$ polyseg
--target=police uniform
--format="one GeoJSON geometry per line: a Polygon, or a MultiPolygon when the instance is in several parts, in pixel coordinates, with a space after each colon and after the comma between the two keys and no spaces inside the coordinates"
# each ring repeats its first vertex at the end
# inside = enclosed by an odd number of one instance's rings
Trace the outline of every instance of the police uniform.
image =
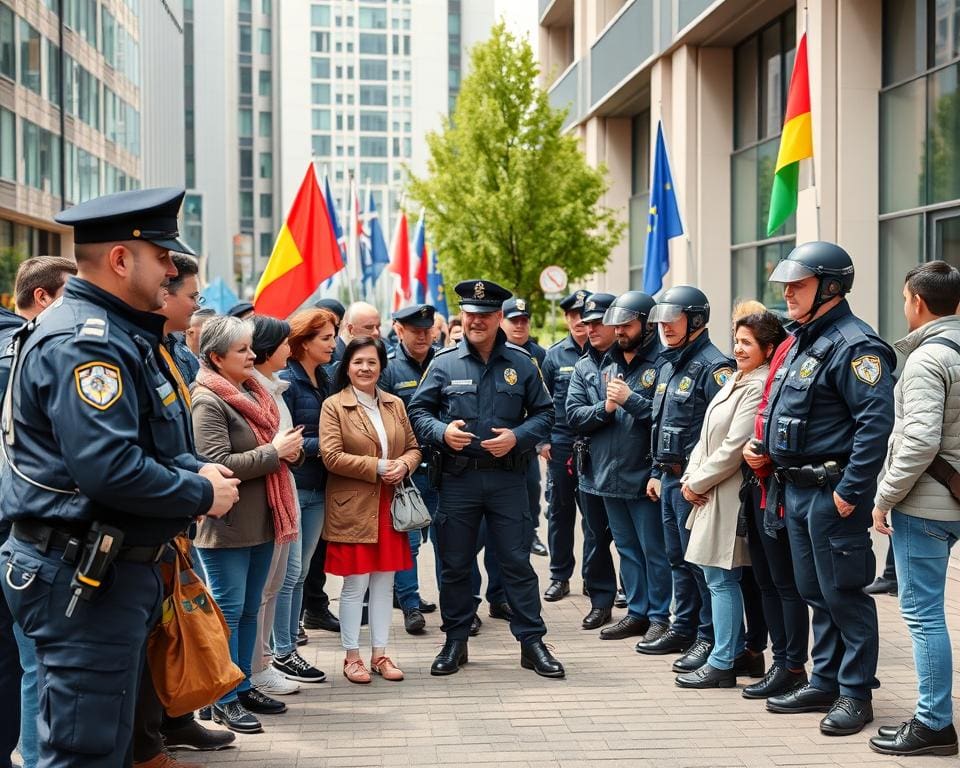
{"type": "MultiPolygon", "coordinates": [[[[550,439],[550,458],[547,463],[548,475],[548,536],[550,559],[550,579],[559,585],[548,587],[545,599],[550,599],[551,587],[554,593],[561,597],[569,591],[568,581],[572,577],[576,561],[574,554],[574,530],[579,500],[577,490],[578,478],[573,455],[573,444],[577,436],[566,421],[566,402],[568,387],[577,362],[586,350],[577,344],[572,335],[568,335],[548,349],[542,368],[545,384],[553,399],[555,412],[555,420],[550,439]]],[[[564,312],[581,313],[591,292],[579,289],[559,302],[564,312]]],[[[584,551],[593,547],[588,527],[584,525],[584,551]]]]}
{"type": "MultiPolygon", "coordinates": [[[[447,643],[441,654],[452,652],[450,668],[438,668],[439,655],[431,673],[450,674],[466,659],[466,644],[475,609],[470,590],[470,574],[475,555],[474,545],[481,520],[486,518],[489,538],[496,550],[507,598],[514,615],[510,622],[513,634],[523,645],[522,654],[532,647],[546,650],[540,638],[547,632],[540,613],[537,577],[529,561],[533,522],[526,495],[525,472],[535,446],[547,438],[553,421],[553,409],[539,370],[525,350],[506,341],[504,333],[497,328],[494,346],[485,361],[468,340],[469,331],[459,344],[436,354],[410,405],[409,416],[420,441],[439,450],[442,464],[436,525],[442,562],[441,607],[447,643]],[[506,455],[498,459],[481,447],[480,442],[494,437],[493,428],[509,428],[516,437],[516,446],[506,455]],[[477,435],[462,451],[452,451],[443,438],[449,423],[464,420],[463,430],[477,435]]],[[[463,311],[475,314],[497,312],[510,293],[491,281],[476,280],[459,283],[456,288],[463,311]]],[[[553,660],[558,669],[550,676],[563,676],[562,666],[553,660]]],[[[523,664],[531,663],[522,655],[523,664]]]]}
{"type": "Polygon", "coordinates": [[[685,561],[684,555],[690,535],[685,523],[693,506],[681,495],[681,477],[694,447],[698,441],[707,405],[733,373],[732,363],[710,341],[705,329],[698,337],[681,348],[667,350],[663,353],[652,406],[652,455],[654,464],[652,475],[661,479],[661,504],[667,553],[672,572],[675,613],[672,629],[674,634],[691,639],[695,638],[713,644],[713,632],[709,593],[701,569],[685,561]]]}
{"type": "MultiPolygon", "coordinates": [[[[213,486],[196,472],[200,467],[190,444],[187,412],[176,395],[175,382],[158,363],[157,352],[163,333],[164,317],[134,309],[92,282],[74,276],[68,281],[62,298],[17,337],[19,348],[4,409],[4,448],[10,462],[2,474],[3,516],[13,523],[12,534],[0,550],[2,586],[17,622],[36,645],[40,685],[40,763],[47,766],[121,766],[128,748],[146,637],[157,618],[161,589],[156,561],[168,541],[213,505],[213,486]],[[121,530],[124,544],[92,600],[79,600],[70,618],[66,614],[73,592],[71,581],[94,522],[121,530]]],[[[57,216],[59,223],[74,225],[77,244],[144,240],[174,251],[192,252],[177,239],[177,215],[184,191],[159,189],[109,195],[75,207],[57,216]]]]}
{"type": "Polygon", "coordinates": [[[813,644],[811,686],[823,692],[869,701],[875,682],[878,648],[877,614],[873,598],[861,592],[876,573],[869,531],[876,480],[886,453],[887,440],[893,426],[893,371],[897,363],[893,351],[868,325],[854,316],[845,300],[819,318],[797,329],[794,344],[774,380],[765,417],[765,444],[782,487],[785,518],[799,593],[812,608],[813,644]],[[840,517],[833,499],[833,491],[856,508],[848,518],[840,517]]]}

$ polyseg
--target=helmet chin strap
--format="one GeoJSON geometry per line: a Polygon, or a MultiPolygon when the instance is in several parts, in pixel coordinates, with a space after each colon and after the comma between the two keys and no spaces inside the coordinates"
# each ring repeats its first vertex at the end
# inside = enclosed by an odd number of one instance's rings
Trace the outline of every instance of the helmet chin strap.
{"type": "Polygon", "coordinates": [[[842,293],[835,294],[831,296],[824,295],[823,285],[825,276],[818,277],[817,294],[809,310],[802,317],[797,319],[797,322],[804,324],[813,320],[821,307],[828,302],[837,297],[842,297],[842,293]]]}

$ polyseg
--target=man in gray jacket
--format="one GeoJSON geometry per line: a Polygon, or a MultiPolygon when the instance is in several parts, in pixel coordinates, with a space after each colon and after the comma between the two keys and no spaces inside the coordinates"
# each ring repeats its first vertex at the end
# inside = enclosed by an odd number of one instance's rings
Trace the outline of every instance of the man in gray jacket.
{"type": "Polygon", "coordinates": [[[895,425],[890,438],[886,461],[877,488],[873,515],[876,531],[891,537],[898,577],[901,612],[911,632],[919,685],[918,703],[914,717],[898,726],[880,727],[878,736],[870,740],[871,749],[879,753],[897,755],[933,754],[950,756],[958,753],[957,734],[953,724],[951,689],[953,673],[950,642],[944,616],[944,591],[950,551],[960,535],[960,504],[945,485],[960,463],[960,317],[956,313],[960,295],[960,271],[941,260],[920,265],[908,272],[903,290],[905,315],[910,333],[894,345],[908,356],[895,390],[895,425]],[[892,510],[892,524],[888,525],[887,516],[892,510]]]}

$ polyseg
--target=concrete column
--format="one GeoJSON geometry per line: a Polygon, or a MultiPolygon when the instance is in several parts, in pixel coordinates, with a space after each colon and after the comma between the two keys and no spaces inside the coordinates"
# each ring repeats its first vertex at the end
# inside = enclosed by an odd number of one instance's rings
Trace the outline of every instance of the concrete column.
{"type": "MultiPolygon", "coordinates": [[[[632,191],[632,153],[631,118],[606,118],[603,122],[604,141],[603,146],[604,151],[603,159],[608,171],[607,178],[610,186],[603,200],[603,204],[616,210],[621,220],[625,222],[629,222],[629,204],[632,191]]],[[[629,231],[625,231],[624,236],[619,245],[612,251],[605,278],[607,291],[613,293],[620,293],[629,287],[629,231]]]]}
{"type": "MultiPolygon", "coordinates": [[[[687,45],[676,50],[671,56],[671,107],[663,106],[663,116],[672,115],[671,126],[664,118],[664,135],[668,150],[676,195],[686,236],[670,240],[670,269],[664,285],[695,284],[698,280],[695,251],[698,247],[698,220],[697,189],[699,161],[697,155],[698,111],[697,48],[687,45]]],[[[656,141],[656,120],[652,119],[651,139],[654,146],[656,141]]]]}

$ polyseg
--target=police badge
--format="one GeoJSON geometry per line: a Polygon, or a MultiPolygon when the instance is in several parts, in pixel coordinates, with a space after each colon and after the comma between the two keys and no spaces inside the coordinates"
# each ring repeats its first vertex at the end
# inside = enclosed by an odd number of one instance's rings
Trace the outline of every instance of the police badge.
{"type": "Polygon", "coordinates": [[[473,298],[477,299],[481,299],[485,298],[485,286],[482,281],[478,281],[474,287],[474,293],[473,298]]]}
{"type": "Polygon", "coordinates": [[[642,374],[640,380],[641,385],[645,388],[651,387],[654,383],[656,379],[656,368],[648,368],[642,374]]]}
{"type": "Polygon", "coordinates": [[[97,361],[78,366],[74,371],[76,388],[81,400],[101,411],[105,410],[117,401],[122,393],[122,384],[119,367],[106,363],[97,361]]]}
{"type": "Polygon", "coordinates": [[[798,374],[801,379],[809,378],[815,371],[820,362],[816,358],[808,357],[801,365],[799,369],[798,374]]]}
{"type": "Polygon", "coordinates": [[[516,384],[518,380],[518,376],[516,370],[512,368],[506,368],[503,375],[505,380],[508,384],[512,386],[516,384]]]}
{"type": "Polygon", "coordinates": [[[684,376],[679,383],[677,389],[677,393],[685,393],[689,392],[692,386],[692,380],[689,376],[684,376]]]}
{"type": "Polygon", "coordinates": [[[525,304],[525,300],[521,299],[516,299],[516,309],[522,312],[526,312],[525,304]]]}
{"type": "Polygon", "coordinates": [[[873,387],[879,380],[882,373],[882,363],[878,356],[874,355],[865,355],[858,358],[851,363],[853,371],[857,378],[873,387]]]}

